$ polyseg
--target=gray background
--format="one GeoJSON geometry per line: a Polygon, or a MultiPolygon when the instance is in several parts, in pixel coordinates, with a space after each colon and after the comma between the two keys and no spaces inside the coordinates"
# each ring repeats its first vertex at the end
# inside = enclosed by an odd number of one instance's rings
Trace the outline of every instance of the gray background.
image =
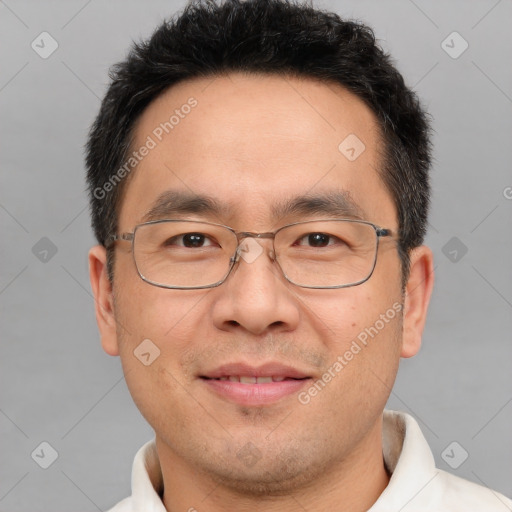
{"type": "MultiPolygon", "coordinates": [[[[1,154],[0,220],[2,228],[0,291],[2,326],[0,389],[0,511],[103,511],[128,494],[133,454],[153,433],[132,403],[123,378],[119,360],[102,353],[95,321],[87,268],[87,250],[94,242],[88,219],[82,147],[107,83],[107,68],[124,56],[131,40],[147,36],[161,19],[175,13],[185,2],[161,1],[27,1],[0,0],[1,74],[0,80],[1,154]],[[48,31],[60,46],[48,59],[42,59],[30,46],[41,31],[48,31]],[[30,456],[43,440],[59,452],[57,460],[45,471],[30,456]]],[[[434,118],[435,165],[433,171],[433,203],[427,242],[435,252],[436,284],[421,354],[403,362],[389,406],[410,412],[419,420],[440,468],[450,470],[441,453],[452,441],[458,441],[450,461],[460,461],[465,449],[470,456],[454,473],[512,495],[512,389],[511,380],[512,236],[511,114],[512,94],[511,1],[357,1],[325,0],[316,4],[371,24],[383,46],[393,54],[408,84],[418,92],[434,118]],[[469,43],[469,48],[456,59],[447,54],[440,43],[455,30],[469,43]]],[[[462,47],[448,40],[454,51],[462,47]]]]}

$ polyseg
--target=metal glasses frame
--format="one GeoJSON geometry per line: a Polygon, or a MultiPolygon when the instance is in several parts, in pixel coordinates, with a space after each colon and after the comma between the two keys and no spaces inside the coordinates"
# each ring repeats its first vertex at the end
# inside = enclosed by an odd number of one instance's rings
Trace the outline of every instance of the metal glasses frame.
{"type": "Polygon", "coordinates": [[[130,241],[132,244],[132,253],[134,262],[137,272],[141,279],[149,284],[166,289],[178,289],[182,290],[195,289],[204,289],[217,287],[224,283],[231,273],[234,267],[240,258],[240,243],[244,238],[272,239],[272,249],[269,253],[271,260],[277,264],[286,280],[292,284],[303,288],[314,289],[337,289],[350,287],[359,285],[369,280],[373,273],[376,265],[380,238],[393,236],[392,230],[380,227],[368,221],[341,218],[343,219],[323,219],[297,222],[285,225],[275,231],[258,233],[256,232],[236,231],[232,228],[223,224],[185,219],[166,219],[150,221],[136,225],[133,231],[117,234],[109,238],[106,244],[108,250],[116,241],[130,241]],[[367,277],[356,282],[342,285],[324,286],[319,286],[303,285],[295,282],[288,277],[281,267],[274,245],[275,237],[279,232],[289,227],[304,224],[322,222],[333,222],[331,221],[348,222],[369,225],[374,229],[376,237],[375,255],[371,269],[367,277]],[[230,258],[229,268],[224,277],[220,280],[212,284],[207,285],[186,287],[180,286],[166,285],[150,280],[142,274],[137,264],[134,248],[136,231],[143,226],[172,222],[187,222],[205,224],[225,228],[234,234],[237,239],[237,246],[234,255],[230,258]]]}

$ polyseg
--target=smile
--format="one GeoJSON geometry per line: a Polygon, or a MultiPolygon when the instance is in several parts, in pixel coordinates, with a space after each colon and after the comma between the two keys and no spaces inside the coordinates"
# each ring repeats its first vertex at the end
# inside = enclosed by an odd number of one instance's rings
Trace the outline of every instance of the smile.
{"type": "MultiPolygon", "coordinates": [[[[211,380],[238,382],[244,384],[265,384],[275,382],[281,382],[287,380],[302,380],[306,378],[300,379],[290,377],[280,376],[254,377],[256,376],[238,376],[232,375],[230,376],[224,376],[217,378],[212,378],[211,380]]],[[[206,379],[210,378],[204,377],[206,379]]]]}
{"type": "Polygon", "coordinates": [[[244,362],[236,362],[222,365],[198,375],[200,381],[206,385],[207,390],[223,400],[246,406],[260,406],[273,404],[288,396],[297,393],[311,381],[311,374],[293,367],[276,362],[269,362],[260,366],[249,365],[244,362]]]}

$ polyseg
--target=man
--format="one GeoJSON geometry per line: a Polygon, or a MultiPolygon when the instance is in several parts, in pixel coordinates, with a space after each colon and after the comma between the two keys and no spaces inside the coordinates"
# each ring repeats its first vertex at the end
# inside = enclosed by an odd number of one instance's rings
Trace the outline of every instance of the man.
{"type": "Polygon", "coordinates": [[[88,256],[102,346],[109,355],[120,355],[128,387],[138,408],[155,431],[155,438],[137,452],[132,473],[132,496],[115,506],[112,511],[331,510],[358,511],[496,511],[512,509],[512,502],[502,495],[436,469],[429,449],[415,421],[408,414],[383,411],[395,378],[400,358],[417,354],[433,285],[433,252],[423,244],[429,201],[430,142],[427,116],[367,27],[312,8],[276,0],[232,1],[221,3],[206,2],[188,6],[180,17],[161,26],[148,42],[135,47],[125,62],[118,65],[87,144],[87,163],[94,231],[99,243],[88,256]]]}

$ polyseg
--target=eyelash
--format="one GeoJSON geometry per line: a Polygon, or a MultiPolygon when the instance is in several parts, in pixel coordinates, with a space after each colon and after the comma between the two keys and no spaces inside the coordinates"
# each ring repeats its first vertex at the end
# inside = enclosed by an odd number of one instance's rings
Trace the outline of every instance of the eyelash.
{"type": "MultiPolygon", "coordinates": [[[[182,238],[188,235],[195,235],[204,237],[206,241],[207,240],[213,241],[214,239],[203,233],[183,233],[172,238],[166,241],[164,245],[168,246],[169,245],[177,245],[181,247],[186,247],[184,243],[176,244],[171,243],[182,238]]],[[[305,233],[302,237],[296,240],[299,242],[312,235],[326,235],[329,239],[327,246],[331,246],[335,244],[329,242],[338,240],[336,241],[343,243],[340,239],[333,235],[326,233],[314,232],[309,233],[305,233]]],[[[209,245],[202,245],[200,248],[213,246],[211,244],[209,245]]],[[[298,246],[303,245],[301,244],[297,244],[298,246]]]]}

